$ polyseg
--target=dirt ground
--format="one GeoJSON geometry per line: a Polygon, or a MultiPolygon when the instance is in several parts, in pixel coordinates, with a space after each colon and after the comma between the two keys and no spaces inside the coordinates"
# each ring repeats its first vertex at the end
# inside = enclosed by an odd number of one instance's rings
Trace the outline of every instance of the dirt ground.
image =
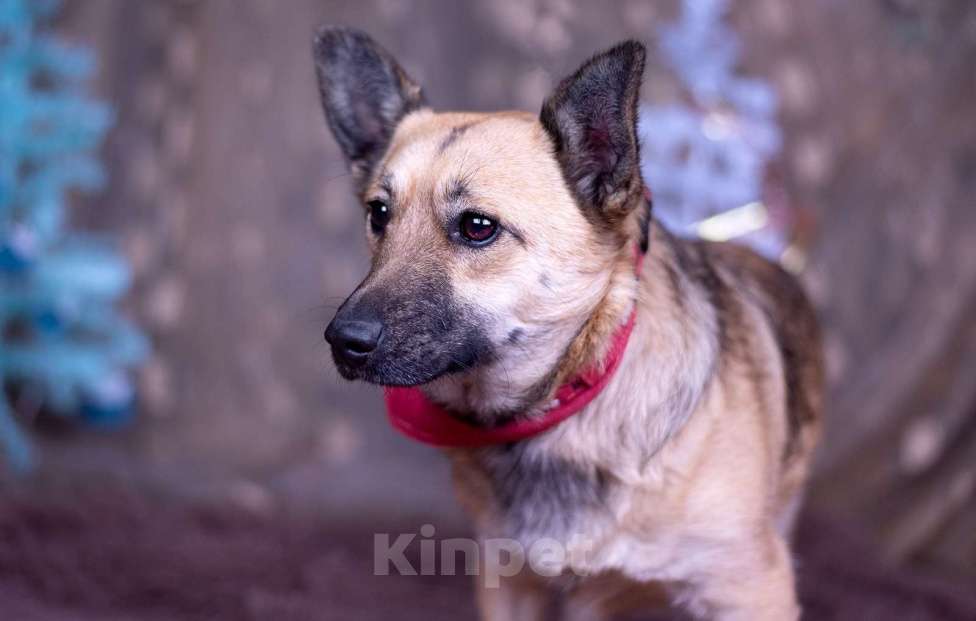
{"type": "MultiPolygon", "coordinates": [[[[237,620],[337,620],[422,619],[431,621],[475,618],[470,583],[467,577],[373,576],[372,532],[417,532],[419,525],[403,524],[399,528],[354,524],[334,525],[298,511],[264,515],[229,505],[206,504],[153,494],[124,485],[94,482],[79,486],[54,485],[40,494],[36,487],[6,486],[0,493],[0,598],[3,619],[20,621],[237,620]]],[[[798,575],[806,620],[959,620],[976,618],[976,594],[963,583],[884,569],[858,533],[823,518],[808,517],[801,522],[798,538],[798,575]]]]}

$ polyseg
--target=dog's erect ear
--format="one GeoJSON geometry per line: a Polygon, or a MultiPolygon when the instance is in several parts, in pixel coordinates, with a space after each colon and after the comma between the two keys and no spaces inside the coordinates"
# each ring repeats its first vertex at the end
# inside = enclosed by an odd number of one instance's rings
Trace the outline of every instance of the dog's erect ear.
{"type": "Polygon", "coordinates": [[[314,54],[321,98],[329,125],[359,184],[364,183],[385,152],[398,123],[408,113],[425,105],[422,91],[388,53],[366,34],[354,29],[339,27],[325,27],[318,32],[314,44],[314,54]]]}
{"type": "Polygon", "coordinates": [[[588,60],[572,75],[564,79],[544,103],[540,116],[541,122],[555,143],[556,155],[568,184],[582,206],[612,220],[624,215],[627,209],[635,204],[634,194],[642,191],[640,173],[639,151],[636,133],[637,105],[645,58],[645,47],[637,41],[626,41],[588,60]]]}

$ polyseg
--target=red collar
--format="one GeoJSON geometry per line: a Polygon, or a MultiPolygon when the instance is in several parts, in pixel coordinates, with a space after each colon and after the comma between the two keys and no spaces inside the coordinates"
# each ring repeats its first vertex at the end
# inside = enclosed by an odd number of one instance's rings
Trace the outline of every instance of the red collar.
{"type": "MultiPolygon", "coordinates": [[[[389,387],[385,389],[385,400],[389,419],[392,426],[405,435],[420,442],[439,447],[476,447],[509,443],[529,438],[548,430],[581,410],[595,398],[609,382],[619,365],[635,323],[637,306],[636,302],[627,320],[614,334],[603,365],[585,370],[557,389],[553,405],[538,416],[523,420],[517,420],[492,428],[479,428],[453,416],[444,408],[429,400],[418,387],[389,387]]],[[[638,277],[644,254],[638,249],[635,253],[638,277]]]]}

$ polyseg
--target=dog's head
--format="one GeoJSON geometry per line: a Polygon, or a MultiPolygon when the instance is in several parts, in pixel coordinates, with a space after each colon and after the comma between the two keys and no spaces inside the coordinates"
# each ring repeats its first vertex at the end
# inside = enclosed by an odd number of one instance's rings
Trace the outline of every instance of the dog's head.
{"type": "Polygon", "coordinates": [[[362,202],[366,232],[373,258],[370,273],[338,310],[325,333],[342,376],[387,385],[426,385],[444,400],[496,412],[516,409],[544,396],[563,360],[618,278],[621,264],[630,267],[631,247],[639,233],[642,185],[636,131],[636,104],[644,62],[644,46],[630,40],[592,58],[559,85],[544,103],[540,116],[524,113],[436,113],[426,106],[421,90],[391,56],[364,33],[339,27],[321,30],[314,47],[321,96],[329,125],[348,161],[362,202]]]}

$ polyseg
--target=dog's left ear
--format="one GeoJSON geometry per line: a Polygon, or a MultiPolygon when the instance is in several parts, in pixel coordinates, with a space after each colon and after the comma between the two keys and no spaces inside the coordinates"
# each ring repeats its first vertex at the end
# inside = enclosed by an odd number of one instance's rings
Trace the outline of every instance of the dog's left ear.
{"type": "Polygon", "coordinates": [[[639,156],[636,128],[638,98],[645,61],[645,47],[637,41],[625,41],[587,61],[572,75],[564,79],[543,104],[540,120],[554,142],[556,155],[568,184],[583,208],[594,212],[611,221],[617,220],[636,204],[634,196],[642,191],[639,156]]]}

